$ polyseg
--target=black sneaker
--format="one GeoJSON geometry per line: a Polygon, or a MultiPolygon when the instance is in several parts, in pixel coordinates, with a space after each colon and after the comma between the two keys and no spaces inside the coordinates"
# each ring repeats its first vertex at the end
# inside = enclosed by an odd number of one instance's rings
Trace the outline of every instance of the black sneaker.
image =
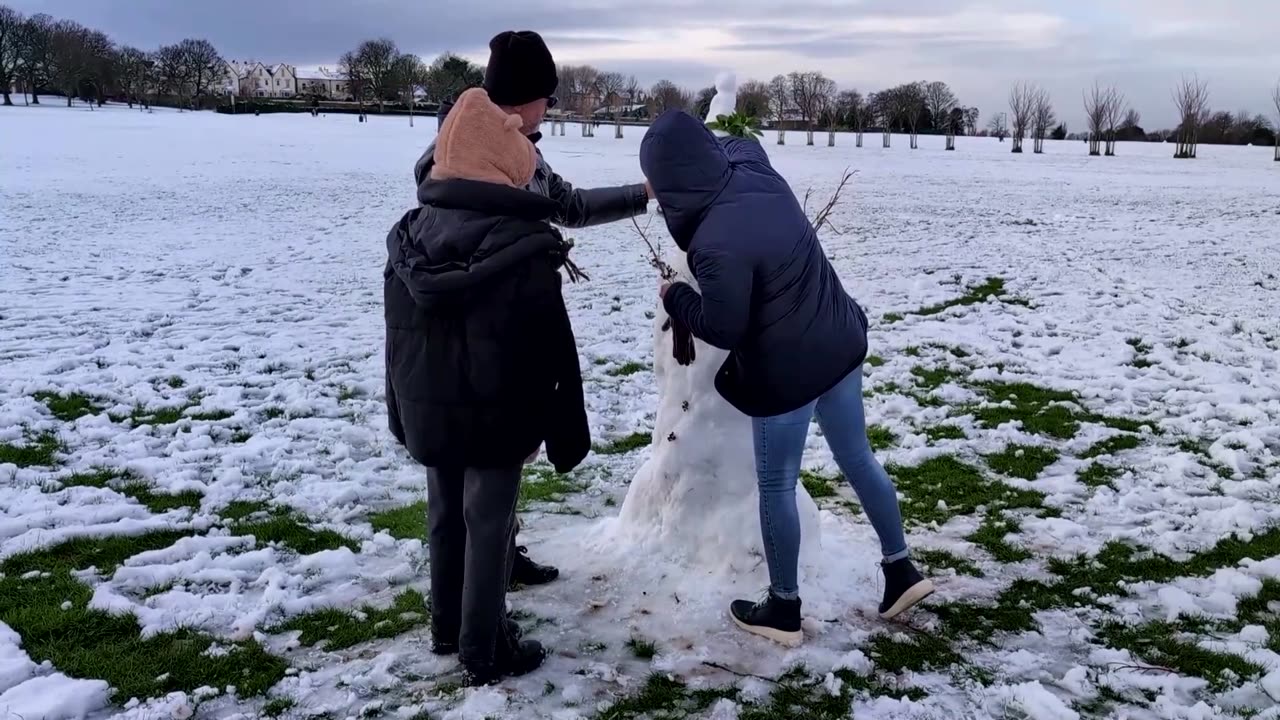
{"type": "Polygon", "coordinates": [[[891,563],[881,563],[886,582],[883,600],[879,607],[880,617],[887,620],[892,619],[914,606],[933,593],[935,589],[933,583],[921,575],[908,557],[891,563]]]}
{"type": "Polygon", "coordinates": [[[463,684],[467,687],[477,687],[495,684],[508,677],[518,677],[526,675],[538,669],[543,663],[548,654],[538,641],[524,640],[507,646],[499,659],[492,663],[464,663],[463,684]]]}
{"type": "Polygon", "coordinates": [[[519,546],[513,564],[510,582],[510,589],[514,590],[524,586],[535,586],[550,583],[559,577],[559,570],[554,567],[541,565],[528,558],[527,547],[519,546]]]}
{"type": "Polygon", "coordinates": [[[801,602],[799,598],[789,600],[778,598],[771,591],[765,599],[755,603],[745,600],[734,601],[731,605],[731,615],[736,625],[745,630],[790,647],[797,647],[802,643],[803,637],[801,626],[801,602]]]}

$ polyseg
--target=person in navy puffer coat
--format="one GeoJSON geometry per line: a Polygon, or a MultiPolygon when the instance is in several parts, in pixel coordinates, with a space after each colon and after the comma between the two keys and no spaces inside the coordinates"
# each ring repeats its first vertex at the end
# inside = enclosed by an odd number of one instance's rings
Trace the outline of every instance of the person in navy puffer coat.
{"type": "Polygon", "coordinates": [[[668,112],[655,121],[642,142],[640,160],[676,244],[685,252],[699,289],[680,282],[662,288],[663,306],[675,322],[688,328],[696,338],[731,353],[714,379],[718,393],[753,421],[761,526],[771,582],[767,598],[759,602],[735,601],[730,608],[734,621],[744,629],[792,646],[802,641],[798,573],[800,529],[795,492],[809,425],[815,414],[840,469],[851,484],[881,541],[886,585],[880,615],[892,619],[930,594],[934,587],[910,563],[895,487],[871,450],[866,431],[861,384],[863,362],[867,354],[867,320],[863,311],[844,289],[789,185],[773,168],[761,144],[749,139],[715,137],[703,123],[682,112],[668,112]]]}

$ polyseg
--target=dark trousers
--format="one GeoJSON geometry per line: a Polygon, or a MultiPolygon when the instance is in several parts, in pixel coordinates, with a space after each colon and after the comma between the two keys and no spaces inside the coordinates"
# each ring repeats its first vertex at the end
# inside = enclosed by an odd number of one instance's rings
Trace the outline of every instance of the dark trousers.
{"type": "Polygon", "coordinates": [[[458,638],[460,659],[467,664],[495,662],[495,650],[505,627],[505,603],[516,524],[515,513],[522,467],[507,469],[473,469],[428,468],[428,509],[433,633],[440,639],[458,638]]]}

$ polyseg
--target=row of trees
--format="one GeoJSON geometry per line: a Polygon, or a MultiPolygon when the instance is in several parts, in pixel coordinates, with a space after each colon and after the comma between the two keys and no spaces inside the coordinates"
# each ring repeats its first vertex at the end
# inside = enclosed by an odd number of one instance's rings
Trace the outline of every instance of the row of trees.
{"type": "Polygon", "coordinates": [[[26,17],[12,8],[0,5],[0,87],[5,105],[12,105],[12,88],[19,86],[32,104],[39,104],[41,92],[56,91],[65,97],[69,106],[76,97],[96,101],[100,107],[109,96],[125,97],[131,105],[135,102],[149,103],[156,94],[176,96],[184,107],[215,93],[225,79],[225,65],[216,49],[207,40],[189,39],[148,52],[134,47],[115,45],[105,33],[85,27],[71,20],[59,20],[43,13],[26,17]]]}
{"type": "Polygon", "coordinates": [[[465,89],[483,84],[483,70],[473,63],[452,53],[439,55],[429,66],[416,54],[401,52],[394,41],[383,38],[363,42],[354,50],[344,53],[339,62],[339,74],[344,79],[353,98],[362,106],[366,103],[376,104],[381,113],[387,102],[398,102],[409,107],[411,125],[415,105],[418,97],[435,101],[452,100],[465,89]]]}

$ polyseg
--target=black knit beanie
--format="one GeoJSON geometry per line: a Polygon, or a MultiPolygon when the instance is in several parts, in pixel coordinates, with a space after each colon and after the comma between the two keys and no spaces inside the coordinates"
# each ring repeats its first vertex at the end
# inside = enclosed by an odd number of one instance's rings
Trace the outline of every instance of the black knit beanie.
{"type": "Polygon", "coordinates": [[[484,87],[494,103],[503,106],[518,106],[554,95],[558,86],[557,68],[551,54],[541,36],[534,31],[505,31],[494,37],[489,44],[491,53],[486,69],[484,87]]]}

